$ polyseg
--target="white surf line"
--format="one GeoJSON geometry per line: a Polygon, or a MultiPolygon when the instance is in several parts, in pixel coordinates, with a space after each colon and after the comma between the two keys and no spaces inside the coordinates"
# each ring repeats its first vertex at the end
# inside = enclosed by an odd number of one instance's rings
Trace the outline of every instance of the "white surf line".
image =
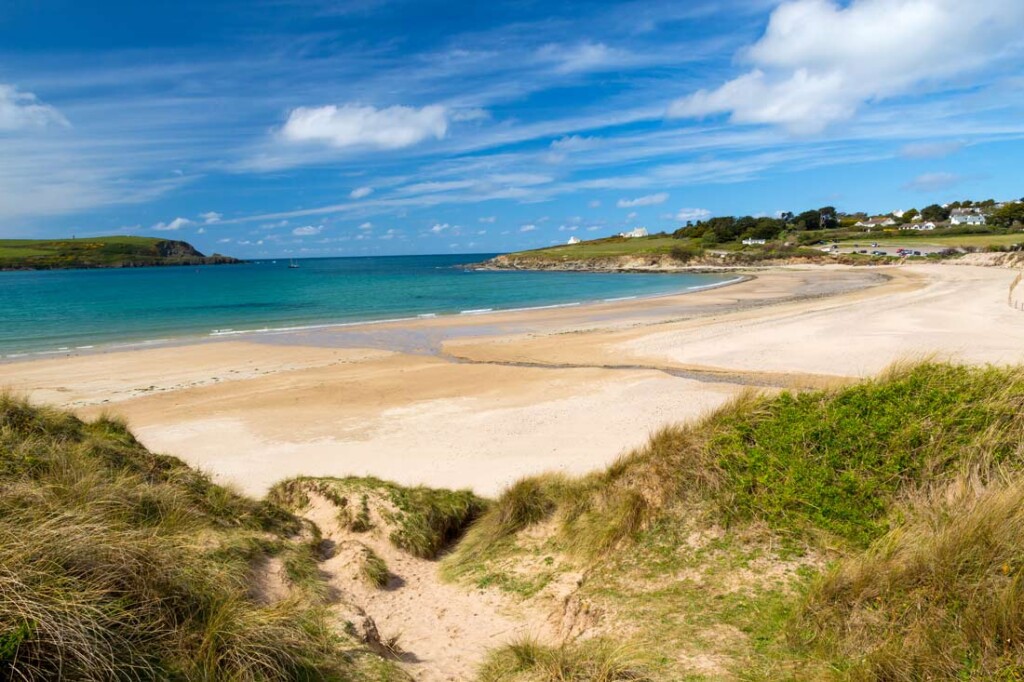
{"type": "Polygon", "coordinates": [[[747,278],[744,277],[736,277],[736,278],[713,284],[688,287],[686,291],[695,291],[713,289],[743,281],[747,278]]]}
{"type": "Polygon", "coordinates": [[[602,299],[602,302],[613,302],[630,300],[634,300],[638,298],[638,296],[629,296],[610,298],[602,299]]]}

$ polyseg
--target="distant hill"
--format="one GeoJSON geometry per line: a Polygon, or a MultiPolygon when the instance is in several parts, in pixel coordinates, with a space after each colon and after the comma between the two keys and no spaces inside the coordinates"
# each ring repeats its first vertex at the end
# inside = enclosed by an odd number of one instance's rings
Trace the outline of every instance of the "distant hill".
{"type": "Polygon", "coordinates": [[[218,254],[206,256],[186,242],[147,237],[123,236],[80,238],[56,240],[0,240],[0,270],[141,267],[152,266],[226,264],[242,263],[238,259],[218,254]]]}

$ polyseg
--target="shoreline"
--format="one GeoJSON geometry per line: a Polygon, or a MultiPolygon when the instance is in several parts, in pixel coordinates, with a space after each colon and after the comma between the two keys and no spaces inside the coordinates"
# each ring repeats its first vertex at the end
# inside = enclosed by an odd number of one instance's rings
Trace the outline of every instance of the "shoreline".
{"type": "Polygon", "coordinates": [[[3,387],[38,403],[70,408],[88,420],[107,413],[123,417],[147,448],[175,456],[256,497],[280,479],[301,475],[322,476],[369,475],[407,485],[470,489],[489,497],[523,476],[550,471],[581,475],[605,467],[667,424],[695,420],[746,392],[826,388],[876,374],[893,362],[927,356],[977,364],[1024,362],[1024,328],[1020,312],[1006,305],[1006,289],[1016,272],[993,268],[922,265],[876,269],[807,266],[770,269],[732,285],[675,295],[525,311],[421,318],[403,322],[209,339],[200,342],[65,357],[53,356],[0,365],[3,387]]]}
{"type": "MultiPolygon", "coordinates": [[[[143,349],[169,347],[216,341],[223,338],[281,334],[311,331],[367,327],[397,323],[405,323],[428,319],[446,319],[455,317],[540,311],[572,307],[583,307],[630,300],[640,301],[691,294],[741,283],[755,277],[747,275],[705,285],[687,287],[683,290],[652,294],[642,294],[591,300],[577,301],[511,308],[485,308],[465,310],[456,312],[435,312],[383,319],[367,319],[338,322],[316,322],[308,324],[246,329],[213,329],[203,333],[187,333],[180,336],[173,335],[155,339],[119,340],[36,350],[17,351],[0,354],[0,365],[58,356],[73,357],[143,349]]],[[[677,273],[682,274],[716,274],[710,273],[677,273]]]]}

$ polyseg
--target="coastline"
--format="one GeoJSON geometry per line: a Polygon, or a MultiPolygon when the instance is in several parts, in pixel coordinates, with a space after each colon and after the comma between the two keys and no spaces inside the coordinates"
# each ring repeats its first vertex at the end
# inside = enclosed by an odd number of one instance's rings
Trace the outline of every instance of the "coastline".
{"type": "Polygon", "coordinates": [[[586,473],[607,465],[666,424],[696,418],[754,387],[764,391],[832,386],[880,371],[891,362],[928,354],[974,363],[1024,361],[1024,324],[1005,299],[1013,271],[993,268],[929,265],[881,268],[795,267],[764,270],[736,284],[683,294],[524,311],[507,311],[219,338],[147,348],[25,360],[0,365],[1,384],[35,402],[69,407],[87,419],[110,413],[124,417],[143,443],[155,451],[172,454],[247,492],[260,496],[275,481],[294,475],[372,475],[402,484],[471,489],[491,497],[520,476],[547,471],[586,473]]]}
{"type": "MultiPolygon", "coordinates": [[[[711,284],[686,287],[680,290],[666,293],[640,294],[602,299],[575,301],[529,306],[506,308],[484,308],[464,310],[455,312],[434,312],[379,319],[357,319],[353,320],[313,322],[306,324],[275,327],[267,326],[244,329],[212,329],[205,333],[187,332],[151,339],[126,340],[84,343],[80,345],[9,352],[0,354],[0,365],[11,362],[29,361],[33,359],[61,355],[69,357],[86,354],[97,354],[147,348],[187,345],[229,337],[243,337],[323,330],[367,327],[429,319],[445,319],[455,317],[489,315],[547,310],[569,307],[582,307],[629,300],[642,300],[691,294],[701,291],[737,284],[750,279],[750,274],[711,284]]],[[[722,274],[709,272],[688,274],[722,274]]]]}

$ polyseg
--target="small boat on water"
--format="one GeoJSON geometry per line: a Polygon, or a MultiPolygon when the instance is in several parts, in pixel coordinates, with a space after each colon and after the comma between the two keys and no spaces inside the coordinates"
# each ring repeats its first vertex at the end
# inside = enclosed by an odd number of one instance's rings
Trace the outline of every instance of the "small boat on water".
{"type": "Polygon", "coordinates": [[[298,269],[299,265],[296,263],[294,259],[291,259],[288,266],[289,269],[298,269]]]}

